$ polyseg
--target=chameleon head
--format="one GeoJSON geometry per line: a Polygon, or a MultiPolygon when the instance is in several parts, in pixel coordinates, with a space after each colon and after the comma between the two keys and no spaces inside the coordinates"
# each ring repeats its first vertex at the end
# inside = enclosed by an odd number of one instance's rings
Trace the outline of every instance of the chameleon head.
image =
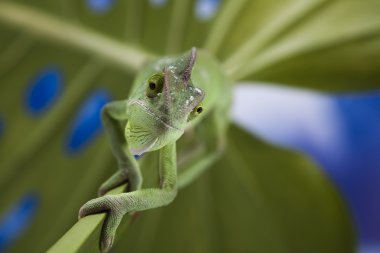
{"type": "Polygon", "coordinates": [[[204,97],[204,92],[200,89],[194,86],[191,79],[191,75],[196,57],[196,49],[192,48],[190,52],[176,58],[171,58],[162,65],[162,70],[155,73],[147,77],[140,91],[130,99],[128,112],[130,116],[127,125],[125,134],[131,150],[133,154],[141,155],[143,153],[159,149],[171,142],[176,141],[183,133],[189,121],[190,121],[202,113],[203,108],[201,103],[204,97]]]}

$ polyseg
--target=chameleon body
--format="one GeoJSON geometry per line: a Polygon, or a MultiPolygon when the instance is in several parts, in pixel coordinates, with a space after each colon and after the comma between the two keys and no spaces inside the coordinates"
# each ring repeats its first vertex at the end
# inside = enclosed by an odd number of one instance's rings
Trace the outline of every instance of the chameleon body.
{"type": "Polygon", "coordinates": [[[192,48],[189,52],[175,57],[166,57],[155,60],[140,71],[137,75],[128,99],[109,103],[102,109],[102,119],[113,153],[117,160],[119,168],[100,188],[98,193],[100,197],[89,201],[80,208],[79,218],[92,214],[102,212],[107,212],[107,216],[103,224],[100,241],[101,252],[107,252],[112,246],[116,230],[122,218],[126,213],[144,210],[166,205],[173,201],[178,189],[188,184],[215,161],[221,153],[225,144],[225,137],[228,124],[228,111],[231,93],[228,82],[217,60],[206,52],[192,48]],[[141,189],[142,179],[138,163],[133,156],[156,150],[160,152],[160,157],[158,166],[160,182],[156,188],[141,189]],[[191,131],[200,141],[198,152],[187,151],[187,158],[177,164],[176,142],[184,133],[191,131]],[[128,191],[117,195],[104,195],[105,193],[128,181],[128,191]],[[127,122],[124,127],[119,122],[127,122]]]}

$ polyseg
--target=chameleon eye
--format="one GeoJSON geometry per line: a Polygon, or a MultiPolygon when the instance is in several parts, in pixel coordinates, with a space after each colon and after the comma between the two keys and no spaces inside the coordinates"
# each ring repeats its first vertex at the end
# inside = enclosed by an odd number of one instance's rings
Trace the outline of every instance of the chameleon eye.
{"type": "Polygon", "coordinates": [[[201,102],[200,104],[199,104],[193,109],[188,118],[188,122],[189,121],[193,119],[203,112],[204,110],[204,108],[201,102]]]}
{"type": "Polygon", "coordinates": [[[155,90],[156,88],[156,83],[155,82],[151,82],[149,83],[149,87],[151,90],[155,90]]]}
{"type": "Polygon", "coordinates": [[[147,97],[152,98],[157,97],[158,94],[162,92],[164,81],[164,77],[163,73],[157,73],[150,77],[147,82],[148,85],[147,86],[146,93],[147,97]]]}

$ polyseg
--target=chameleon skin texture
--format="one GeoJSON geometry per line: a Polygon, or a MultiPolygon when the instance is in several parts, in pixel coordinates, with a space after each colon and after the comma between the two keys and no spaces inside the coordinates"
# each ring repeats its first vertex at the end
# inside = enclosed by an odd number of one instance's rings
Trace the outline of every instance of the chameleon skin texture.
{"type": "Polygon", "coordinates": [[[80,208],[79,218],[95,213],[108,212],[103,225],[100,241],[101,252],[107,252],[112,246],[117,228],[122,218],[126,213],[145,210],[166,205],[173,201],[179,189],[190,183],[219,157],[225,145],[225,137],[228,125],[228,110],[231,98],[228,81],[224,75],[218,62],[207,52],[192,48],[190,51],[178,56],[160,58],[147,65],[137,75],[128,99],[109,103],[102,109],[102,121],[106,131],[112,151],[118,162],[118,171],[102,184],[98,191],[99,197],[89,201],[80,208]],[[133,156],[152,151],[159,151],[159,162],[158,166],[160,181],[156,188],[141,189],[142,179],[139,165],[133,156]],[[198,139],[202,140],[195,152],[186,152],[186,156],[177,162],[177,155],[176,142],[184,133],[192,131],[198,139]],[[128,181],[128,191],[122,194],[102,196],[107,192],[128,181]],[[126,122],[124,126],[120,122],[126,122]]]}

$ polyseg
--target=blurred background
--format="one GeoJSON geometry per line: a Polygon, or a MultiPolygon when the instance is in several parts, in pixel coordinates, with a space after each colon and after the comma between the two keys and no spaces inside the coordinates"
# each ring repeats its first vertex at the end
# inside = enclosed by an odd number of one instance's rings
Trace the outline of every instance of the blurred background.
{"type": "MultiPolygon", "coordinates": [[[[179,193],[177,198],[170,206],[144,212],[134,222],[126,224],[112,252],[311,252],[352,252],[369,253],[380,252],[380,205],[377,199],[380,188],[380,94],[378,90],[380,81],[380,0],[186,0],[182,1],[166,0],[0,0],[0,252],[44,252],[57,242],[77,221],[77,213],[81,205],[95,196],[98,186],[116,170],[116,165],[104,136],[99,115],[100,108],[109,101],[126,98],[134,77],[148,59],[157,56],[180,53],[194,46],[208,50],[218,58],[229,80],[234,98],[231,108],[231,123],[225,155],[197,181],[179,193]]],[[[156,184],[157,156],[153,153],[144,155],[139,161],[143,170],[145,188],[156,184]]],[[[79,242],[68,232],[73,244],[81,245],[77,252],[97,252],[97,241],[79,242]]],[[[196,140],[182,139],[178,146],[181,157],[196,140]]]]}

